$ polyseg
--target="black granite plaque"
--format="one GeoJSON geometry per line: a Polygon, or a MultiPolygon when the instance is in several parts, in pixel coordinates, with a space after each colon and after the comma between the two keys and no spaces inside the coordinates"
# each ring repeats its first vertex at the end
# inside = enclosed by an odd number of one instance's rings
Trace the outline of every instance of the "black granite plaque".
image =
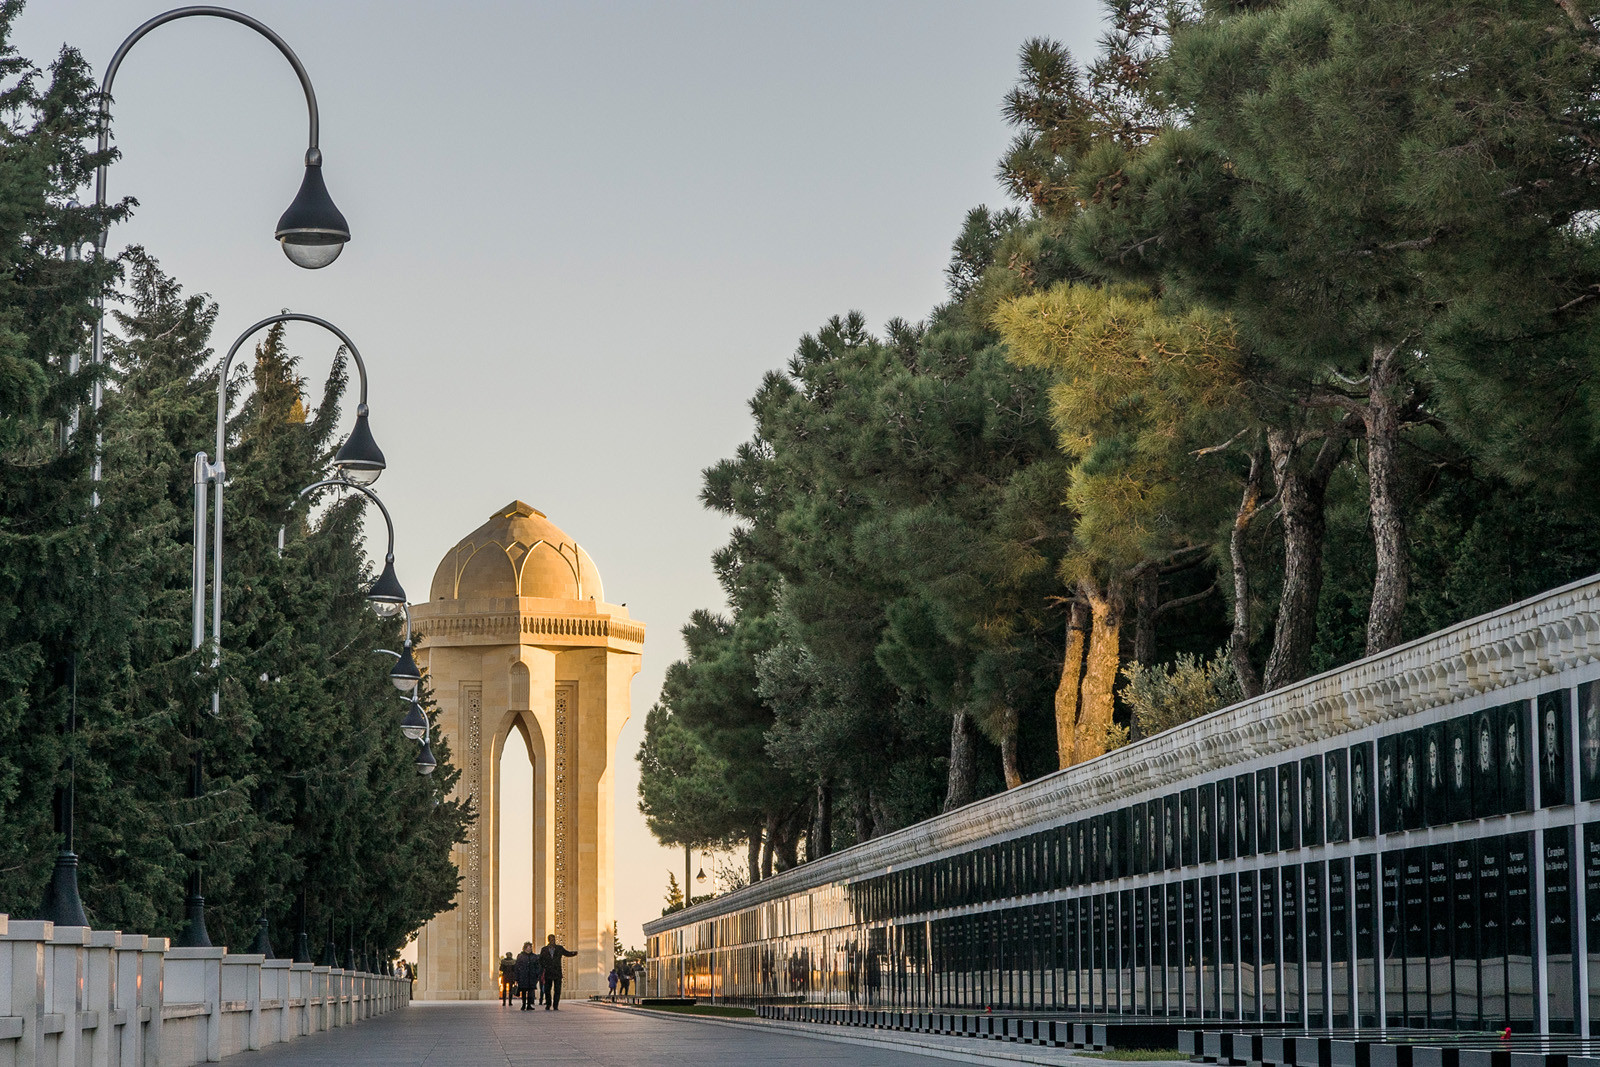
{"type": "Polygon", "coordinates": [[[1256,850],[1257,854],[1268,854],[1277,850],[1276,773],[1273,768],[1263,768],[1255,773],[1255,816],[1256,850]]]}
{"type": "Polygon", "coordinates": [[[1080,884],[1078,853],[1078,835],[1076,823],[1069,823],[1062,830],[1063,869],[1066,886],[1072,889],[1080,884]]]}
{"type": "Polygon", "coordinates": [[[1279,930],[1277,900],[1278,890],[1276,868],[1261,869],[1258,889],[1260,922],[1259,929],[1260,955],[1259,972],[1260,976],[1259,995],[1263,1020],[1281,1020],[1281,1002],[1279,994],[1279,930]]]}
{"type": "Polygon", "coordinates": [[[1180,839],[1181,861],[1183,865],[1188,866],[1198,863],[1196,811],[1196,792],[1193,788],[1181,792],[1180,813],[1180,839]]]}
{"type": "Polygon", "coordinates": [[[1439,1029],[1453,1028],[1453,1010],[1451,956],[1452,923],[1451,919],[1452,881],[1450,846],[1445,843],[1428,846],[1426,853],[1428,888],[1428,927],[1429,1011],[1430,1025],[1439,1029]]]}
{"type": "Polygon", "coordinates": [[[1195,878],[1181,882],[1181,902],[1183,921],[1183,974],[1182,981],[1184,1013],[1189,1016],[1197,1016],[1200,1009],[1198,975],[1199,967],[1198,889],[1195,878]]]}
{"type": "Polygon", "coordinates": [[[1067,1011],[1083,1011],[1078,999],[1079,983],[1079,937],[1078,916],[1079,898],[1072,898],[1065,901],[1063,981],[1063,1005],[1067,1011]]]}
{"type": "MultiPolygon", "coordinates": [[[[1600,800],[1600,684],[1589,682],[1578,686],[1579,770],[1581,800],[1600,800]]],[[[1600,1023],[1600,1015],[1595,1019],[1600,1023]]]]}
{"type": "Polygon", "coordinates": [[[1134,996],[1133,981],[1135,957],[1134,950],[1135,936],[1133,922],[1133,894],[1131,890],[1123,890],[1119,895],[1118,909],[1119,919],[1118,928],[1120,935],[1118,939],[1117,964],[1120,1011],[1125,1014],[1132,1014],[1134,1010],[1134,996]]]}
{"type": "Polygon", "coordinates": [[[1256,850],[1254,819],[1255,805],[1254,800],[1254,778],[1250,773],[1236,777],[1234,784],[1235,801],[1234,818],[1234,839],[1235,855],[1239,858],[1246,858],[1254,855],[1256,850]]]}
{"type": "MultiPolygon", "coordinates": [[[[1600,1035],[1600,822],[1590,822],[1583,827],[1583,878],[1586,907],[1586,959],[1584,963],[1588,976],[1590,1036],[1600,1035]]],[[[1586,705],[1580,689],[1580,706],[1586,705]]]]}
{"type": "Polygon", "coordinates": [[[1147,802],[1144,806],[1145,839],[1146,855],[1144,862],[1144,868],[1147,873],[1161,870],[1164,866],[1160,843],[1161,801],[1158,799],[1147,802]]]}
{"type": "Polygon", "coordinates": [[[1381,897],[1382,965],[1384,969],[1385,999],[1381,1008],[1388,1026],[1404,1026],[1406,1018],[1405,995],[1405,932],[1403,908],[1403,887],[1404,853],[1398,850],[1383,853],[1381,857],[1381,897]]]}
{"type": "Polygon", "coordinates": [[[1376,831],[1376,775],[1373,742],[1365,742],[1352,746],[1349,750],[1350,814],[1349,834],[1352,839],[1370,838],[1376,831]]]}
{"type": "Polygon", "coordinates": [[[1238,874],[1239,946],[1239,960],[1240,964],[1239,983],[1240,1018],[1247,1020],[1259,1020],[1258,981],[1258,923],[1256,872],[1248,869],[1238,874]]]}
{"type": "Polygon", "coordinates": [[[1130,812],[1129,823],[1130,855],[1130,873],[1134,875],[1142,875],[1148,872],[1148,845],[1145,827],[1145,814],[1143,805],[1138,805],[1130,812]]]}
{"type": "Polygon", "coordinates": [[[1277,813],[1278,849],[1286,851],[1299,847],[1299,810],[1298,765],[1290,761],[1278,767],[1277,813]]]}
{"type": "Polygon", "coordinates": [[[1471,715],[1473,770],[1473,811],[1476,818],[1492,817],[1502,812],[1502,802],[1500,785],[1499,728],[1495,709],[1486,709],[1471,715]]]}
{"type": "Polygon", "coordinates": [[[1093,1011],[1102,1012],[1106,1010],[1106,897],[1102,894],[1093,894],[1091,898],[1090,965],[1090,998],[1093,1011]]]}
{"type": "Polygon", "coordinates": [[[1283,1022],[1298,1023],[1303,1020],[1301,957],[1303,946],[1302,920],[1303,912],[1300,891],[1300,867],[1296,864],[1279,868],[1280,950],[1281,959],[1280,982],[1283,1022]]]}
{"type": "Polygon", "coordinates": [[[1324,798],[1326,813],[1326,839],[1330,844],[1342,842],[1349,839],[1349,789],[1350,775],[1347,750],[1335,749],[1325,756],[1324,779],[1325,783],[1324,798]]]}
{"type": "Polygon", "coordinates": [[[1109,812],[1100,816],[1101,851],[1100,880],[1109,880],[1115,876],[1116,864],[1116,843],[1114,839],[1115,813],[1109,812]]]}
{"type": "Polygon", "coordinates": [[[1530,1032],[1537,1027],[1532,894],[1533,886],[1533,857],[1531,835],[1525,832],[1506,835],[1503,839],[1504,849],[1506,937],[1506,978],[1509,1024],[1515,1032],[1530,1032]]]}
{"type": "Polygon", "coordinates": [[[1218,924],[1218,972],[1217,985],[1221,1019],[1240,1019],[1238,998],[1236,882],[1234,875],[1226,874],[1217,878],[1218,924]]]}
{"type": "Polygon", "coordinates": [[[1386,834],[1399,832],[1403,827],[1400,799],[1400,774],[1402,759],[1400,735],[1388,735],[1377,740],[1378,779],[1377,783],[1378,811],[1382,833],[1386,834]]]}
{"type": "Polygon", "coordinates": [[[1216,837],[1216,856],[1218,860],[1230,860],[1235,856],[1234,845],[1235,825],[1233,795],[1233,779],[1223,779],[1215,785],[1216,801],[1215,833],[1216,837]]]}
{"type": "Polygon", "coordinates": [[[1131,808],[1120,808],[1112,814],[1111,820],[1113,843],[1113,866],[1112,877],[1127,877],[1131,872],[1131,808]]]}
{"type": "Polygon", "coordinates": [[[1163,823],[1162,827],[1163,841],[1164,865],[1167,870],[1175,870],[1181,866],[1178,838],[1179,832],[1179,797],[1175,794],[1163,799],[1163,823]]]}
{"type": "Polygon", "coordinates": [[[1304,949],[1304,965],[1303,984],[1307,1026],[1322,1027],[1327,1025],[1327,1010],[1325,976],[1325,945],[1323,933],[1326,902],[1326,872],[1323,863],[1314,862],[1303,865],[1304,949]]]}
{"type": "MultiPolygon", "coordinates": [[[[1573,884],[1573,835],[1571,826],[1557,826],[1543,830],[1545,958],[1545,994],[1548,1025],[1551,1033],[1576,1033],[1578,1013],[1577,997],[1578,985],[1573,884]]],[[[1567,747],[1563,744],[1561,750],[1564,756],[1567,747]]]]}
{"type": "Polygon", "coordinates": [[[1216,858],[1216,845],[1213,821],[1215,809],[1215,787],[1209,783],[1198,787],[1196,816],[1198,823],[1198,840],[1199,862],[1204,863],[1213,862],[1216,858]]]}
{"type": "Polygon", "coordinates": [[[1149,997],[1148,970],[1150,951],[1150,942],[1147,900],[1148,890],[1140,888],[1132,891],[1133,960],[1134,1009],[1137,1014],[1148,1016],[1151,1012],[1149,997]]]}
{"type": "Polygon", "coordinates": [[[1562,689],[1557,691],[1540,695],[1536,702],[1539,743],[1539,803],[1542,808],[1571,804],[1572,800],[1570,782],[1568,749],[1570,732],[1569,690],[1562,689]]]}
{"type": "Polygon", "coordinates": [[[1506,998],[1506,965],[1504,848],[1502,839],[1497,836],[1476,840],[1478,899],[1477,905],[1480,997],[1479,1012],[1485,1029],[1500,1030],[1509,1023],[1506,998]]]}
{"type": "Polygon", "coordinates": [[[1514,813],[1530,809],[1532,805],[1532,779],[1529,762],[1532,750],[1529,744],[1528,705],[1524,700],[1501,707],[1500,714],[1502,808],[1505,813],[1514,813]]]}
{"type": "Polygon", "coordinates": [[[1425,746],[1423,731],[1419,729],[1406,732],[1400,737],[1400,811],[1402,828],[1409,830],[1423,827],[1423,792],[1422,787],[1424,770],[1425,746]]]}
{"type": "Polygon", "coordinates": [[[1479,988],[1478,961],[1478,891],[1475,880],[1477,854],[1473,841],[1461,841],[1450,846],[1452,889],[1452,938],[1453,984],[1455,1000],[1454,1016],[1457,1029],[1478,1029],[1481,1025],[1481,1014],[1478,1002],[1479,988]]]}
{"type": "Polygon", "coordinates": [[[1445,728],[1443,723],[1433,723],[1423,729],[1423,790],[1424,822],[1428,827],[1448,823],[1448,794],[1445,775],[1445,728]]]}
{"type": "Polygon", "coordinates": [[[1179,883],[1174,882],[1166,884],[1164,898],[1166,934],[1166,968],[1165,981],[1168,1013],[1172,1015],[1181,1014],[1183,992],[1181,958],[1181,908],[1179,883]]]}
{"type": "Polygon", "coordinates": [[[1202,1016],[1208,1019],[1219,1017],[1219,1004],[1217,998],[1218,979],[1217,972],[1218,967],[1216,881],[1215,877],[1202,877],[1199,881],[1199,928],[1202,1016]]]}
{"type": "Polygon", "coordinates": [[[1354,947],[1355,1025],[1362,1027],[1375,1027],[1381,1024],[1381,1005],[1377,997],[1379,961],[1378,957],[1377,856],[1369,854],[1353,857],[1353,919],[1355,942],[1354,947]]]}
{"type": "Polygon", "coordinates": [[[1401,891],[1405,970],[1405,1026],[1426,1027],[1428,1007],[1427,996],[1428,905],[1426,856],[1423,848],[1411,848],[1403,852],[1402,880],[1401,891]]]}
{"type": "Polygon", "coordinates": [[[1445,723],[1445,743],[1448,821],[1457,822],[1473,819],[1473,799],[1471,783],[1472,760],[1470,755],[1471,721],[1470,716],[1459,716],[1445,723]]]}
{"type": "Polygon", "coordinates": [[[1312,847],[1323,843],[1323,761],[1321,756],[1311,756],[1302,759],[1300,767],[1300,802],[1299,806],[1300,842],[1303,847],[1312,847]]]}
{"type": "Polygon", "coordinates": [[[1164,919],[1164,886],[1156,885],[1149,889],[1150,948],[1149,953],[1151,1014],[1164,1015],[1168,1014],[1166,1002],[1166,925],[1164,919]]]}
{"type": "Polygon", "coordinates": [[[1353,1025],[1353,979],[1351,931],[1351,893],[1350,860],[1345,857],[1328,861],[1327,897],[1329,978],[1328,993],[1328,1007],[1331,1027],[1346,1028],[1353,1025]]]}

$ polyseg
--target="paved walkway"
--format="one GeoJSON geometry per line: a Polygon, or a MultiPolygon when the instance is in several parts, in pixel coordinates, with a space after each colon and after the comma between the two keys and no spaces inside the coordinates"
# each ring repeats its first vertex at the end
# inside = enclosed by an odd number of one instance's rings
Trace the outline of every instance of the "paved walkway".
{"type": "Polygon", "coordinates": [[[823,1040],[762,1026],[720,1025],[698,1019],[597,1007],[584,1002],[569,1002],[558,1012],[524,1012],[492,1003],[416,1004],[386,1016],[224,1060],[235,1067],[279,1067],[338,1064],[342,1067],[486,1067],[596,1064],[608,1067],[654,1067],[658,1065],[816,1065],[820,1067],[927,1067],[950,1064],[950,1060],[888,1048],[823,1040]]]}

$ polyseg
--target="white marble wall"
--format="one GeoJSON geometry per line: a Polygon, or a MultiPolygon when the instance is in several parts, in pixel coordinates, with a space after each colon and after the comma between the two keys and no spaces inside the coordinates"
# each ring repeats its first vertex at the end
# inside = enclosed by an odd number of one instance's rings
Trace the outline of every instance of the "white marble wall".
{"type": "Polygon", "coordinates": [[[0,913],[0,1067],[185,1067],[349,1024],[408,1005],[411,994],[410,980],[209,949],[170,948],[166,939],[32,921],[13,921],[0,913]]]}

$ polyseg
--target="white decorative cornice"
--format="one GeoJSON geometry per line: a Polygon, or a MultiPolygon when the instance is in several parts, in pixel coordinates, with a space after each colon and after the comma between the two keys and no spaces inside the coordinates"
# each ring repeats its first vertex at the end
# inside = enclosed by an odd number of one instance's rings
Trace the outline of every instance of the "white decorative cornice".
{"type": "Polygon", "coordinates": [[[1600,657],[1600,575],[1583,580],[1180,725],[1097,758],[807,864],[646,925],[647,935],[714,918],[781,896],[924,860],[942,851],[1025,830],[1209,772],[1218,772],[1301,745],[1589,664],[1600,657]]]}

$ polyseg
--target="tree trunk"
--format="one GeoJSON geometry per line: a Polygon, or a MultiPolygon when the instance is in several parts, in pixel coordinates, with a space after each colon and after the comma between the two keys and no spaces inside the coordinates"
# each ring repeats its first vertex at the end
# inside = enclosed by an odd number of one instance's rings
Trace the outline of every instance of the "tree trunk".
{"type": "Polygon", "coordinates": [[[957,711],[952,717],[952,724],[946,796],[943,811],[949,811],[969,803],[975,798],[976,757],[974,727],[968,714],[964,711],[957,711]]]}
{"type": "Polygon", "coordinates": [[[1262,685],[1249,656],[1251,609],[1246,540],[1248,527],[1259,507],[1265,459],[1258,446],[1250,455],[1249,474],[1230,534],[1229,543],[1233,583],[1233,618],[1229,641],[1230,658],[1244,696],[1248,698],[1262,693],[1262,685]]]}
{"type": "Polygon", "coordinates": [[[1268,437],[1284,532],[1284,580],[1273,644],[1265,670],[1264,689],[1271,691],[1306,677],[1310,669],[1310,656],[1316,633],[1316,614],[1323,577],[1322,553],[1325,534],[1325,512],[1327,484],[1343,452],[1346,435],[1342,429],[1333,431],[1323,438],[1316,457],[1308,471],[1301,471],[1296,462],[1299,447],[1291,430],[1271,428],[1268,437]]]}
{"type": "Polygon", "coordinates": [[[1055,716],[1058,751],[1058,766],[1064,769],[1074,762],[1074,732],[1078,714],[1078,704],[1090,618],[1087,605],[1080,597],[1071,600],[1064,659],[1055,696],[1055,716]]]}
{"type": "Polygon", "coordinates": [[[761,879],[761,851],[763,836],[761,828],[759,824],[752,829],[747,846],[747,856],[749,879],[750,885],[755,883],[761,879]]]}
{"type": "Polygon", "coordinates": [[[1014,707],[1006,706],[1001,713],[1002,734],[1001,745],[1002,770],[1007,789],[1018,788],[1022,783],[1018,760],[1018,717],[1014,707]]]}
{"type": "Polygon", "coordinates": [[[1080,708],[1074,734],[1074,763],[1081,763],[1105,753],[1114,711],[1114,688],[1120,666],[1120,632],[1124,607],[1121,581],[1109,582],[1103,593],[1088,582],[1080,583],[1080,591],[1089,602],[1092,624],[1079,703],[1080,708]]]}
{"type": "Polygon", "coordinates": [[[773,856],[778,817],[770,812],[765,819],[765,829],[761,860],[761,874],[762,878],[770,877],[773,872],[773,856]]]}
{"type": "Polygon", "coordinates": [[[814,828],[808,844],[808,858],[813,859],[821,858],[833,852],[831,833],[833,797],[831,785],[824,781],[819,780],[816,789],[816,807],[814,828]]]}
{"type": "Polygon", "coordinates": [[[1372,655],[1399,644],[1409,576],[1409,565],[1403,509],[1399,499],[1400,483],[1399,461],[1401,357],[1398,345],[1376,345],[1373,350],[1370,378],[1369,399],[1363,413],[1367,439],[1370,514],[1376,557],[1376,573],[1369,614],[1366,654],[1372,655]]]}
{"type": "Polygon", "coordinates": [[[1155,660],[1156,620],[1159,613],[1160,571],[1157,566],[1143,566],[1135,577],[1135,632],[1133,652],[1133,660],[1144,666],[1151,666],[1155,660]]]}
{"type": "Polygon", "coordinates": [[[873,834],[871,809],[870,804],[870,790],[861,787],[855,794],[853,815],[855,836],[855,843],[859,844],[872,838],[873,834]]]}
{"type": "Polygon", "coordinates": [[[777,839],[775,847],[774,868],[776,872],[792,869],[798,865],[798,846],[801,827],[808,807],[798,804],[791,814],[779,821],[777,829],[777,839]]]}

